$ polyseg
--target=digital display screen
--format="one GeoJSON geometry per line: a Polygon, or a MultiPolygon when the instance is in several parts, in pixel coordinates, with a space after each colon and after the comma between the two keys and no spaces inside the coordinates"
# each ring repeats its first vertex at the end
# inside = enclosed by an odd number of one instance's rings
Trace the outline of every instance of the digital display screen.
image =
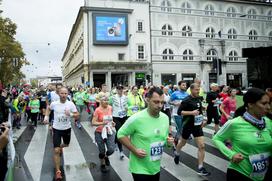
{"type": "Polygon", "coordinates": [[[94,44],[102,44],[106,45],[108,44],[123,45],[127,45],[128,43],[128,29],[127,24],[128,26],[127,19],[127,14],[110,14],[94,13],[93,16],[93,24],[94,29],[93,34],[94,40],[94,44]]]}

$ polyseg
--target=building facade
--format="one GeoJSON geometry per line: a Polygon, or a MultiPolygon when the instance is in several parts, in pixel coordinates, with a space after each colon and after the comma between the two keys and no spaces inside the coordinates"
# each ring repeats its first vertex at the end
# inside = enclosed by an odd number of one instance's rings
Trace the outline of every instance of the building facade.
{"type": "Polygon", "coordinates": [[[90,0],[85,2],[85,6],[81,7],[75,24],[72,30],[65,53],[62,60],[63,64],[63,73],[65,84],[73,86],[73,85],[85,83],[88,85],[100,87],[103,82],[107,84],[109,88],[118,84],[129,85],[139,85],[146,84],[146,77],[151,77],[150,30],[149,19],[149,2],[119,1],[110,1],[90,0]]]}
{"type": "Polygon", "coordinates": [[[110,87],[119,82],[126,85],[144,84],[150,81],[155,85],[176,84],[180,80],[185,80],[191,83],[195,77],[200,78],[206,91],[212,81],[221,84],[227,84],[233,87],[247,87],[247,80],[246,59],[242,57],[242,48],[272,46],[272,7],[270,3],[256,1],[208,0],[153,0],[149,1],[139,0],[88,0],[80,10],[77,20],[72,30],[66,50],[63,57],[63,74],[65,82],[69,85],[88,82],[92,85],[100,84],[106,82],[110,87]],[[127,18],[127,39],[123,42],[106,42],[108,37],[98,37],[105,21],[101,21],[101,16],[105,18],[119,15],[127,18]],[[222,73],[218,76],[213,62],[220,62],[222,73]]]}

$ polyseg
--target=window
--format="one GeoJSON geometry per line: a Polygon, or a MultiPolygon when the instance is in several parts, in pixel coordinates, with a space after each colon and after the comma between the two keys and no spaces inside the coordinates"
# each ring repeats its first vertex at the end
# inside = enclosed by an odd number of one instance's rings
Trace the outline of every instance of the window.
{"type": "Polygon", "coordinates": [[[257,40],[258,39],[257,35],[257,31],[255,30],[251,30],[249,33],[249,40],[257,40]]]}
{"type": "Polygon", "coordinates": [[[172,25],[166,24],[162,27],[162,35],[167,35],[172,36],[173,34],[172,30],[173,30],[171,26],[172,25]]]}
{"type": "Polygon", "coordinates": [[[138,20],[137,23],[137,32],[143,32],[144,31],[143,26],[143,21],[142,20],[138,20]]]}
{"type": "Polygon", "coordinates": [[[144,45],[138,45],[137,52],[137,59],[140,60],[144,60],[145,58],[145,49],[144,45]]]}
{"type": "Polygon", "coordinates": [[[237,39],[237,33],[235,29],[233,28],[229,30],[228,33],[228,39],[237,39]]]}
{"type": "Polygon", "coordinates": [[[207,53],[207,61],[211,61],[216,58],[217,58],[217,51],[213,49],[210,49],[207,53]]]}
{"type": "Polygon", "coordinates": [[[125,54],[123,53],[118,53],[118,60],[123,61],[124,60],[125,54]]]}
{"type": "Polygon", "coordinates": [[[188,49],[186,49],[183,53],[183,60],[193,60],[193,54],[192,50],[188,49]]]}
{"type": "Polygon", "coordinates": [[[182,29],[182,36],[192,36],[192,30],[190,26],[184,26],[182,29]]]}
{"type": "Polygon", "coordinates": [[[227,16],[230,17],[236,17],[236,11],[234,7],[229,7],[227,10],[227,16]]]}
{"type": "Polygon", "coordinates": [[[163,53],[163,60],[173,60],[174,58],[173,54],[174,54],[172,50],[168,48],[164,50],[163,53]]]}
{"type": "Polygon", "coordinates": [[[229,56],[229,61],[238,61],[238,54],[235,50],[231,50],[233,51],[230,51],[229,56]]]}
{"type": "Polygon", "coordinates": [[[206,38],[214,38],[215,36],[215,32],[214,28],[210,27],[209,26],[206,30],[206,38]]]}
{"type": "Polygon", "coordinates": [[[248,12],[248,18],[251,19],[256,19],[256,15],[257,13],[255,9],[250,9],[248,12]]]}
{"type": "Polygon", "coordinates": [[[208,4],[205,8],[205,15],[212,16],[214,16],[214,7],[213,6],[209,4],[209,6],[208,4]]]}
{"type": "Polygon", "coordinates": [[[269,34],[269,41],[272,41],[272,30],[269,34]]]}
{"type": "Polygon", "coordinates": [[[170,1],[166,0],[164,0],[161,4],[161,11],[170,12],[172,12],[171,4],[170,1]]]}
{"type": "Polygon", "coordinates": [[[270,10],[267,15],[268,16],[268,20],[271,21],[272,19],[272,10],[270,10]]]}
{"type": "Polygon", "coordinates": [[[191,8],[192,8],[190,3],[188,2],[184,2],[181,7],[182,8],[181,11],[183,13],[191,14],[191,8]]]}

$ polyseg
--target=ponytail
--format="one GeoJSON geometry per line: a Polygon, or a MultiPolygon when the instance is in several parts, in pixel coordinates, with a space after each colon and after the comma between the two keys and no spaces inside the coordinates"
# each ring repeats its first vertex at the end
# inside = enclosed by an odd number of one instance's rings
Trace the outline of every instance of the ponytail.
{"type": "Polygon", "coordinates": [[[244,105],[240,107],[235,111],[234,118],[241,116],[243,116],[243,115],[246,111],[246,106],[244,105]]]}

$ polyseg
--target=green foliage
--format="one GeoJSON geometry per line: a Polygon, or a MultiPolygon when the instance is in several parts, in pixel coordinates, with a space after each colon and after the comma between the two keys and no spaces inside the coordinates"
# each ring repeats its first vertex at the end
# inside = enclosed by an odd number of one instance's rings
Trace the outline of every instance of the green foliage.
{"type": "MultiPolygon", "coordinates": [[[[0,13],[0,59],[1,57],[0,66],[0,79],[4,84],[15,83],[19,83],[21,79],[25,77],[25,76],[21,71],[21,69],[24,64],[28,64],[27,60],[24,57],[24,53],[21,45],[15,38],[17,26],[8,18],[2,18],[0,13]]],[[[0,0],[0,4],[1,4],[1,0],[0,0]]]]}
{"type": "Polygon", "coordinates": [[[37,88],[38,86],[38,80],[37,79],[33,79],[30,81],[32,88],[37,88]]]}

